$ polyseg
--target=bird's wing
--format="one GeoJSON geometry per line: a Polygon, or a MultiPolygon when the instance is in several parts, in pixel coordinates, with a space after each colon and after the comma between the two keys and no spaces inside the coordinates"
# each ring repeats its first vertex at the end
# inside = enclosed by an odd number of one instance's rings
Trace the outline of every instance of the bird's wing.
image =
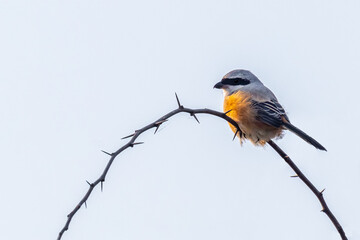
{"type": "Polygon", "coordinates": [[[286,121],[290,122],[283,108],[277,101],[278,100],[271,99],[273,100],[262,102],[252,100],[252,105],[257,111],[257,118],[258,120],[267,124],[278,128],[279,127],[283,125],[283,119],[284,117],[286,121]]]}

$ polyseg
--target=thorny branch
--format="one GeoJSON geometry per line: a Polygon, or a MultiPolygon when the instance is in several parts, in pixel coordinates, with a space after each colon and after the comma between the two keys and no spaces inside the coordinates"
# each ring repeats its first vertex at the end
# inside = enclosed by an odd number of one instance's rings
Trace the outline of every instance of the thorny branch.
{"type": "MultiPolygon", "coordinates": [[[[242,132],[237,123],[226,114],[230,111],[224,113],[208,109],[192,109],[183,107],[180,102],[178,97],[175,92],[178,108],[161,117],[159,119],[136,131],[132,134],[121,139],[130,138],[129,142],[114,152],[110,153],[102,150],[102,152],[110,156],[110,158],[100,177],[92,183],[87,181],[89,188],[85,195],[75,207],[67,216],[67,220],[61,231],[59,232],[57,240],[61,239],[63,235],[68,229],[73,217],[83,205],[87,206],[86,202],[95,187],[100,183],[102,192],[103,188],[103,184],[110,168],[114,160],[121,152],[130,147],[134,147],[136,145],[143,144],[143,142],[134,142],[141,134],[150,129],[155,128],[154,134],[156,133],[159,127],[171,117],[182,112],[189,113],[199,123],[200,123],[195,114],[210,114],[221,118],[227,121],[237,129],[234,138],[238,135],[242,136],[242,132]]],[[[344,232],[341,226],[328,207],[323,197],[323,191],[319,192],[309,180],[304,175],[300,170],[282,150],[271,140],[268,143],[290,166],[297,174],[295,177],[299,177],[311,190],[318,198],[323,208],[322,212],[326,213],[337,229],[343,240],[347,240],[344,232]]]]}
{"type": "Polygon", "coordinates": [[[323,196],[324,188],[322,191],[318,191],[317,189],[295,164],[286,153],[271,140],[267,142],[286,162],[295,172],[297,175],[291,177],[299,177],[308,187],[316,196],[320,202],[323,208],[321,211],[325,213],[329,218],[332,222],[341,236],[342,240],[347,240],[347,238],[344,231],[342,227],[327,205],[323,196]]]}
{"type": "Polygon", "coordinates": [[[237,128],[237,133],[242,134],[241,130],[235,121],[226,115],[227,113],[220,112],[209,109],[192,109],[186,108],[182,106],[177,95],[176,96],[177,102],[178,104],[178,108],[174,110],[163,116],[157,120],[138,130],[137,130],[132,134],[123,138],[123,139],[130,138],[129,142],[119,149],[113,153],[109,153],[105,151],[101,151],[110,156],[110,158],[103,172],[99,178],[95,182],[91,183],[87,181],[89,188],[85,195],[71,212],[67,216],[67,220],[62,230],[60,231],[57,239],[60,240],[62,237],[65,231],[67,231],[74,215],[78,212],[82,205],[85,205],[87,200],[91,194],[94,188],[100,183],[102,188],[103,183],[110,168],[112,164],[115,159],[121,152],[130,147],[134,147],[136,145],[144,143],[142,142],[134,142],[141,134],[150,129],[155,128],[155,134],[162,123],[166,122],[170,117],[182,112],[188,113],[195,118],[196,121],[199,122],[195,114],[208,114],[216,116],[224,119],[237,128]]]}

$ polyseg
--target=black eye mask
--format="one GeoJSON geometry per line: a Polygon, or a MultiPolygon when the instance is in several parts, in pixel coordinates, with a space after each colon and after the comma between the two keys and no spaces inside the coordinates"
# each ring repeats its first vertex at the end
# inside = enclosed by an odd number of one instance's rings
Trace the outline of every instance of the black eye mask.
{"type": "Polygon", "coordinates": [[[225,85],[234,85],[232,86],[241,85],[246,85],[250,83],[250,81],[246,79],[240,78],[224,78],[226,79],[222,79],[221,83],[225,85]]]}

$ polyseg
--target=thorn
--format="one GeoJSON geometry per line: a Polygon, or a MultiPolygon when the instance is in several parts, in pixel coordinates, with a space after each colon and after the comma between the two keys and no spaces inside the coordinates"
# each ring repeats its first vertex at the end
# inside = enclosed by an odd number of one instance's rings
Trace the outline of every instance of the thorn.
{"type": "Polygon", "coordinates": [[[87,208],[87,202],[86,201],[84,202],[85,208],[87,208]]]}
{"type": "Polygon", "coordinates": [[[93,185],[88,181],[86,180],[87,183],[91,186],[93,185]]]}
{"type": "Polygon", "coordinates": [[[165,119],[163,120],[162,120],[155,122],[156,129],[155,129],[154,133],[155,135],[158,130],[161,124],[169,120],[165,119]]]}
{"type": "Polygon", "coordinates": [[[138,142],[130,144],[130,147],[134,147],[132,146],[143,144],[145,142],[138,142]]]}
{"type": "Polygon", "coordinates": [[[112,154],[107,152],[103,150],[101,150],[102,152],[110,156],[112,156],[112,154]]]}
{"type": "Polygon", "coordinates": [[[229,112],[233,111],[231,110],[233,109],[229,110],[223,114],[227,115],[229,112]]]}
{"type": "Polygon", "coordinates": [[[238,129],[237,129],[234,135],[233,140],[233,142],[236,137],[239,131],[238,129]]]}
{"type": "Polygon", "coordinates": [[[323,194],[324,190],[325,192],[325,187],[320,193],[321,194],[323,194]]]}
{"type": "Polygon", "coordinates": [[[297,175],[292,175],[294,176],[290,176],[293,178],[300,177],[297,175]]]}
{"type": "Polygon", "coordinates": [[[155,130],[154,133],[155,135],[158,130],[160,125],[158,125],[155,130]]]}
{"type": "Polygon", "coordinates": [[[103,181],[101,181],[101,192],[103,192],[103,181]]]}
{"type": "Polygon", "coordinates": [[[175,91],[175,94],[178,105],[179,108],[183,108],[183,107],[180,103],[177,93],[175,91]]]}
{"type": "Polygon", "coordinates": [[[194,113],[190,113],[190,115],[194,117],[196,121],[200,124],[199,120],[198,119],[194,113]]]}
{"type": "Polygon", "coordinates": [[[198,123],[200,124],[199,120],[198,119],[195,114],[193,116],[198,123]]]}
{"type": "Polygon", "coordinates": [[[121,140],[132,137],[136,134],[133,134],[126,136],[120,139],[123,139],[121,140]]]}

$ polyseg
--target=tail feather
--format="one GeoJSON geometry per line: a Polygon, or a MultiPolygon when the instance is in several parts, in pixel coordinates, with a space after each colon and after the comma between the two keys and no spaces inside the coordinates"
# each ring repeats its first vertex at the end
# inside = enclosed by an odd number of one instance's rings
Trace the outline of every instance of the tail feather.
{"type": "Polygon", "coordinates": [[[321,144],[311,137],[305,133],[304,132],[293,125],[291,123],[283,121],[283,124],[286,128],[294,133],[305,141],[312,145],[316,148],[322,150],[327,151],[321,144]]]}

